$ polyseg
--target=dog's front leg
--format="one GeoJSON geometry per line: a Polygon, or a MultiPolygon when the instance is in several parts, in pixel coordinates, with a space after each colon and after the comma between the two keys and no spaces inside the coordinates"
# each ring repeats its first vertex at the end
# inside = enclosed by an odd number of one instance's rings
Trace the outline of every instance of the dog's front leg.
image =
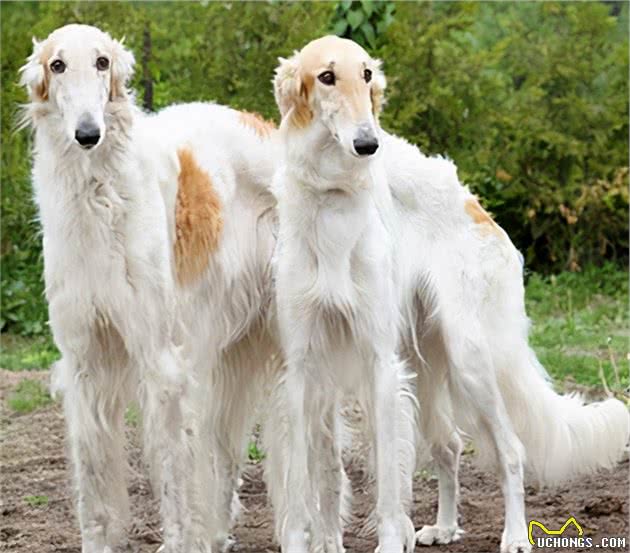
{"type": "Polygon", "coordinates": [[[195,445],[198,431],[193,424],[194,415],[188,403],[189,389],[185,375],[172,348],[165,348],[150,362],[143,364],[144,369],[141,374],[140,394],[143,416],[144,452],[150,466],[152,482],[159,492],[163,527],[164,553],[188,553],[192,551],[210,551],[210,545],[199,541],[192,533],[193,525],[197,522],[190,498],[188,480],[194,473],[194,460],[201,463],[201,459],[195,459],[195,453],[199,453],[195,445]]]}
{"type": "Polygon", "coordinates": [[[309,500],[313,499],[306,496],[312,491],[309,486],[307,429],[305,411],[306,377],[304,370],[304,363],[289,363],[285,383],[289,428],[289,459],[285,481],[285,503],[287,507],[286,518],[282,525],[282,533],[281,548],[283,553],[308,553],[306,534],[309,523],[309,500]]]}
{"type": "Polygon", "coordinates": [[[63,380],[63,401],[77,492],[77,506],[82,538],[82,553],[117,553],[130,550],[126,534],[126,528],[130,517],[125,477],[125,466],[123,418],[127,398],[122,395],[129,386],[122,374],[117,375],[120,379],[113,378],[109,371],[88,366],[87,362],[65,358],[57,364],[55,378],[63,380]]]}
{"type": "Polygon", "coordinates": [[[415,539],[413,524],[404,510],[401,494],[401,480],[405,475],[401,469],[399,455],[399,431],[397,424],[402,408],[399,390],[399,362],[393,353],[390,357],[377,355],[372,366],[373,371],[371,382],[372,425],[376,454],[377,508],[377,525],[380,553],[402,553],[404,546],[408,552],[413,551],[415,539]]]}
{"type": "Polygon", "coordinates": [[[331,390],[329,394],[319,394],[319,401],[306,411],[312,414],[312,422],[317,425],[310,432],[313,448],[309,473],[316,475],[316,483],[317,489],[313,491],[318,494],[318,516],[313,525],[313,538],[312,551],[330,553],[344,553],[343,534],[341,514],[344,500],[344,493],[349,493],[344,487],[344,470],[341,456],[340,439],[338,426],[339,408],[335,392],[331,390]]]}

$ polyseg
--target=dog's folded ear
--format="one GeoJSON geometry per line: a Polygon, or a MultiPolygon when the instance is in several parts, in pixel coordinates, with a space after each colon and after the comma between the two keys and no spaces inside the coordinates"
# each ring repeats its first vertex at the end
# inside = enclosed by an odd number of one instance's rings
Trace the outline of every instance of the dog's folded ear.
{"type": "Polygon", "coordinates": [[[134,54],[123,46],[124,39],[120,41],[112,39],[112,47],[113,55],[111,73],[110,99],[113,100],[127,97],[127,84],[132,75],[135,62],[134,54]]]}
{"type": "Polygon", "coordinates": [[[386,79],[381,67],[382,65],[381,60],[375,59],[373,62],[373,77],[371,83],[371,87],[370,91],[373,114],[377,119],[385,102],[385,97],[386,79]]]}
{"type": "Polygon", "coordinates": [[[48,100],[48,84],[49,80],[48,71],[46,67],[45,50],[46,41],[39,41],[33,37],[33,52],[27,59],[27,63],[19,69],[20,77],[20,85],[26,87],[31,102],[48,100]]]}
{"type": "Polygon", "coordinates": [[[309,84],[308,79],[303,77],[300,73],[300,69],[298,59],[298,53],[295,53],[290,59],[279,58],[280,65],[276,69],[273,83],[275,99],[279,109],[282,119],[289,117],[291,124],[301,128],[307,126],[312,118],[312,114],[309,103],[309,91],[312,87],[312,83],[309,84]]]}

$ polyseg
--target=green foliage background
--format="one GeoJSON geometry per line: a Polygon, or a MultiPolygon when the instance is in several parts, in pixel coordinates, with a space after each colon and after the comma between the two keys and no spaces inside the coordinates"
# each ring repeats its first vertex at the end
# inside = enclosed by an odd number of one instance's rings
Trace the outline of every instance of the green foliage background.
{"type": "Polygon", "coordinates": [[[73,22],[94,24],[125,40],[140,62],[132,85],[143,99],[145,66],[153,84],[153,106],[155,110],[174,102],[213,100],[277,119],[270,81],[279,56],[286,56],[312,39],[331,31],[356,39],[382,60],[389,79],[388,102],[382,121],[384,127],[409,139],[427,153],[446,155],[457,162],[462,180],[477,192],[526,257],[528,267],[538,271],[576,270],[593,263],[628,260],[628,3],[584,3],[410,3],[384,2],[290,3],[268,2],[89,3],[67,2],[1,3],[2,145],[2,260],[1,329],[23,334],[45,334],[47,318],[43,292],[40,236],[30,189],[30,138],[27,132],[13,133],[17,106],[26,96],[17,84],[17,71],[31,50],[31,36],[43,38],[56,27],[73,22]],[[150,61],[141,63],[145,31],[151,32],[150,61]]]}

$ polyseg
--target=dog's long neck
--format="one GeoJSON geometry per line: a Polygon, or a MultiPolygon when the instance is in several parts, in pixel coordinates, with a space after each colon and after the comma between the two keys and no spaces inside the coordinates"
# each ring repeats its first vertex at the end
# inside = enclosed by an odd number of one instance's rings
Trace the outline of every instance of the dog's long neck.
{"type": "Polygon", "coordinates": [[[306,148],[286,143],[285,148],[285,158],[280,204],[281,236],[292,236],[291,240],[298,239],[311,254],[321,282],[335,282],[341,295],[348,293],[351,280],[351,259],[369,221],[369,212],[373,205],[372,178],[368,164],[347,164],[345,159],[338,160],[332,148],[327,152],[310,144],[306,148]]]}
{"type": "Polygon", "coordinates": [[[364,160],[360,160],[350,157],[330,135],[329,131],[321,132],[310,130],[304,131],[297,131],[300,135],[295,135],[289,130],[285,131],[284,140],[285,166],[291,175],[291,181],[309,189],[314,193],[325,194],[329,192],[336,193],[342,192],[353,194],[358,194],[369,187],[371,182],[370,165],[364,160]]]}

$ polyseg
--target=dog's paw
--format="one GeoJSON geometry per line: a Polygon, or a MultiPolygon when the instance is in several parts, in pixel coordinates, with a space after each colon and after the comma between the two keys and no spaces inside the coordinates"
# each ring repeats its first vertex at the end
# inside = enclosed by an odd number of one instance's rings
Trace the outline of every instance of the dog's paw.
{"type": "Polygon", "coordinates": [[[460,540],[464,533],[464,531],[458,527],[445,527],[425,525],[416,534],[416,541],[418,544],[427,546],[435,544],[439,544],[443,545],[458,541],[460,540]]]}
{"type": "Polygon", "coordinates": [[[313,539],[308,553],[346,553],[342,543],[342,535],[340,533],[335,535],[329,535],[322,539],[313,539]]]}
{"type": "Polygon", "coordinates": [[[375,553],[404,553],[404,546],[400,540],[394,539],[385,539],[375,548],[375,553]]]}
{"type": "Polygon", "coordinates": [[[380,545],[375,548],[374,553],[404,553],[404,549],[402,546],[400,547],[388,545],[384,546],[383,549],[380,545]]]}
{"type": "Polygon", "coordinates": [[[413,553],[415,546],[416,541],[415,539],[416,531],[411,518],[404,514],[403,523],[404,549],[405,553],[413,553]]]}
{"type": "Polygon", "coordinates": [[[341,533],[332,536],[328,536],[325,541],[326,545],[326,553],[345,553],[345,549],[343,546],[341,533]]]}
{"type": "Polygon", "coordinates": [[[186,548],[186,553],[212,553],[218,551],[218,549],[212,547],[210,542],[202,538],[198,538],[193,540],[191,544],[186,548]]]}
{"type": "Polygon", "coordinates": [[[223,542],[220,548],[213,549],[213,551],[219,551],[222,553],[226,553],[238,550],[238,545],[236,539],[231,533],[223,542]]]}
{"type": "Polygon", "coordinates": [[[529,541],[523,540],[516,540],[509,543],[502,543],[500,548],[501,553],[531,553],[532,547],[529,541]]]}
{"type": "Polygon", "coordinates": [[[293,530],[285,533],[285,534],[281,548],[282,553],[308,553],[311,549],[308,545],[309,534],[306,532],[297,530],[293,530]]]}

